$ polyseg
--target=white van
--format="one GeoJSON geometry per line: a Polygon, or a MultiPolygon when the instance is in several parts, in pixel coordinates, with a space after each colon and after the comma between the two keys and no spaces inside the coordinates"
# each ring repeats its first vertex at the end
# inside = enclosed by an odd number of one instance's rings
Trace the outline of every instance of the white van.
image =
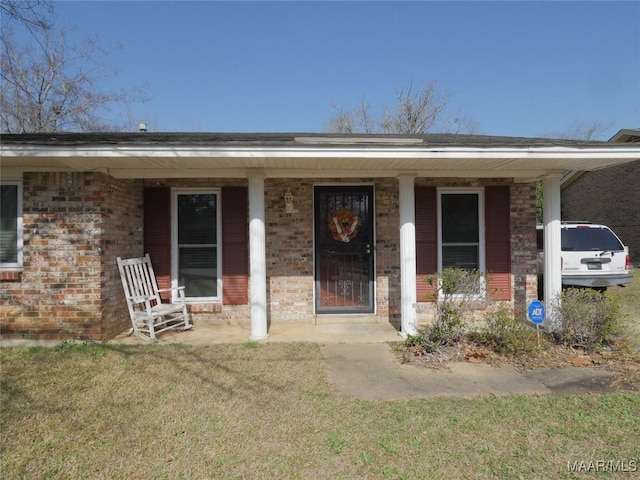
{"type": "MultiPolygon", "coordinates": [[[[562,283],[563,287],[584,287],[605,290],[609,286],[625,285],[631,282],[632,277],[629,273],[630,262],[628,249],[614,233],[611,229],[604,225],[593,224],[585,222],[561,222],[561,259],[562,283]]],[[[543,226],[537,225],[538,274],[539,285],[542,285],[542,278],[544,274],[543,231],[543,226]]]]}

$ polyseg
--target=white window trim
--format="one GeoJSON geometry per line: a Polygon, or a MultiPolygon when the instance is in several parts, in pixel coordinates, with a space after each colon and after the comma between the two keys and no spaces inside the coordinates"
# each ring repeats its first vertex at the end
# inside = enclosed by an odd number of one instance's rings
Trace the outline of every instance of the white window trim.
{"type": "Polygon", "coordinates": [[[11,185],[17,186],[17,262],[7,263],[0,263],[0,271],[22,271],[23,267],[23,253],[24,248],[23,233],[23,183],[22,179],[4,179],[0,181],[0,185],[11,185]]]}
{"type": "MultiPolygon", "coordinates": [[[[477,188],[460,187],[456,188],[437,188],[437,239],[438,259],[437,263],[438,273],[442,272],[442,257],[443,259],[442,248],[443,244],[442,239],[442,210],[441,212],[442,203],[441,199],[443,194],[478,194],[478,222],[479,236],[478,269],[480,273],[480,294],[476,297],[483,298],[486,296],[486,278],[485,247],[484,188],[477,188]]],[[[438,292],[440,297],[442,297],[441,289],[439,284],[438,292]]]]}
{"type": "MultiPolygon", "coordinates": [[[[217,288],[218,296],[204,297],[187,297],[186,301],[190,304],[203,303],[221,303],[223,298],[222,263],[222,229],[221,212],[222,194],[220,188],[171,188],[171,285],[173,289],[179,287],[178,282],[178,212],[177,203],[179,195],[190,194],[213,194],[217,195],[216,208],[216,218],[217,224],[216,229],[218,237],[216,240],[218,273],[217,284],[217,288]]],[[[176,301],[177,294],[175,291],[171,293],[176,301]]]]}

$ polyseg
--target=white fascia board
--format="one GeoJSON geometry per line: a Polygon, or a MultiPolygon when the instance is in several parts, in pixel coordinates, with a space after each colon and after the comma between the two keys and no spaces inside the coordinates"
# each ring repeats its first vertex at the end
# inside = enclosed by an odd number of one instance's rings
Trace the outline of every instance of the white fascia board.
{"type": "Polygon", "coordinates": [[[501,148],[455,147],[435,148],[423,147],[400,147],[386,148],[375,145],[362,145],[351,147],[332,147],[324,146],[302,147],[212,147],[198,146],[194,147],[174,146],[141,147],[135,146],[103,147],[81,147],[49,148],[41,146],[1,146],[1,156],[12,157],[75,157],[79,158],[92,157],[111,158],[115,157],[198,158],[216,157],[225,158],[374,158],[433,158],[448,159],[472,158],[483,159],[489,158],[500,159],[609,159],[624,160],[640,158],[640,146],[620,148],[617,143],[615,149],[608,146],[584,148],[550,147],[501,148]]]}

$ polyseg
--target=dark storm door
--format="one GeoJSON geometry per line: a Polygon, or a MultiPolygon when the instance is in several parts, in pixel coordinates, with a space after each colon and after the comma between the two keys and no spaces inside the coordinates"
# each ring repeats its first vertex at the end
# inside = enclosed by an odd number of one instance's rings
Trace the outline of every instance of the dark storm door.
{"type": "Polygon", "coordinates": [[[337,313],[374,313],[374,297],[373,186],[316,186],[314,192],[315,246],[315,286],[316,312],[320,314],[337,313]]]}

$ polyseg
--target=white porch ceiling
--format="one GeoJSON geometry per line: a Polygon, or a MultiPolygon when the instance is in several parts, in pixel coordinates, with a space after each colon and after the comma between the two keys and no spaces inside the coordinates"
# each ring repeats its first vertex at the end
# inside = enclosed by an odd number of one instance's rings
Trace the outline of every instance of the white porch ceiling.
{"type": "Polygon", "coordinates": [[[512,178],[518,181],[529,181],[570,170],[591,171],[640,159],[640,146],[636,144],[609,144],[598,141],[595,145],[559,146],[555,145],[492,147],[430,146],[408,138],[382,141],[378,139],[350,139],[321,138],[297,138],[285,145],[271,146],[266,143],[234,146],[174,144],[132,144],[92,145],[86,142],[80,145],[54,144],[2,143],[0,165],[2,171],[101,171],[118,178],[244,177],[257,172],[269,177],[301,178],[326,177],[391,177],[403,174],[430,177],[512,178]]]}

